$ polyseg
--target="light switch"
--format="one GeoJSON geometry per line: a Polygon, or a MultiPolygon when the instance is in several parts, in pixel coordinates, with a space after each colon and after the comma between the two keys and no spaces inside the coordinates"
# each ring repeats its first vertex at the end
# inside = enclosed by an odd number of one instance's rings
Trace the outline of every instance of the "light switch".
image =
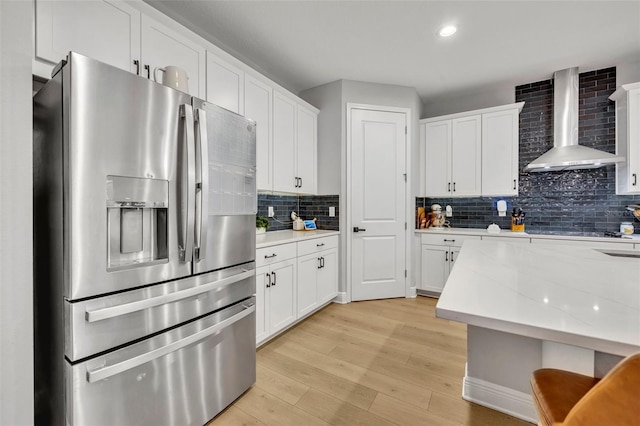
{"type": "Polygon", "coordinates": [[[335,217],[335,208],[336,207],[333,206],[329,207],[329,217],[335,217]]]}
{"type": "Polygon", "coordinates": [[[273,206],[268,206],[268,217],[274,217],[274,210],[273,206]]]}

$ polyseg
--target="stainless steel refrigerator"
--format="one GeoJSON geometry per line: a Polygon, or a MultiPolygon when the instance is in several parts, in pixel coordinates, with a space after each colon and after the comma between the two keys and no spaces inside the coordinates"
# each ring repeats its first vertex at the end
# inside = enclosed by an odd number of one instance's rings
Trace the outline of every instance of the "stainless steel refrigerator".
{"type": "Polygon", "coordinates": [[[255,216],[256,212],[255,159],[255,122],[227,110],[143,78],[72,52],[45,86],[34,96],[34,257],[36,420],[38,424],[103,425],[203,425],[255,383],[255,216]]]}

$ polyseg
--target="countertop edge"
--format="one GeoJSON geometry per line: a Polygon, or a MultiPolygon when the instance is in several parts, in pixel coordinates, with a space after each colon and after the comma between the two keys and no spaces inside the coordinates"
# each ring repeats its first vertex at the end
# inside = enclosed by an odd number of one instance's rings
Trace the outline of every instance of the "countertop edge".
{"type": "Polygon", "coordinates": [[[340,231],[328,230],[304,231],[282,230],[280,231],[273,231],[256,235],[256,249],[297,242],[313,239],[327,237],[340,234],[340,231]]]}
{"type": "Polygon", "coordinates": [[[415,229],[414,232],[416,235],[437,234],[446,234],[467,235],[493,237],[522,238],[558,240],[590,241],[603,242],[609,242],[623,244],[640,244],[640,238],[635,239],[631,238],[598,237],[592,236],[553,235],[551,234],[533,234],[517,232],[512,232],[508,230],[503,230],[499,233],[488,233],[485,229],[473,228],[450,228],[436,229],[430,228],[428,229],[415,229]]]}

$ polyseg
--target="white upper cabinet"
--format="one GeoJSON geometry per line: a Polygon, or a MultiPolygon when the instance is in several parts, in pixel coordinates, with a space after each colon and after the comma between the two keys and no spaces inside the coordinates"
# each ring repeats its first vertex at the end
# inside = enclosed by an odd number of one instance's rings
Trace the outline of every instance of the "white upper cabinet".
{"type": "Polygon", "coordinates": [[[451,160],[451,120],[443,120],[445,121],[430,122],[423,124],[425,139],[422,143],[426,143],[426,177],[425,190],[427,196],[450,196],[451,168],[450,169],[451,160]]]}
{"type": "Polygon", "coordinates": [[[272,138],[272,105],[273,90],[270,86],[246,73],[244,80],[244,102],[245,116],[256,122],[256,149],[257,171],[257,190],[273,190],[273,166],[272,153],[273,149],[272,138]]]}
{"type": "Polygon", "coordinates": [[[206,55],[207,60],[206,79],[206,100],[234,112],[238,114],[244,114],[244,71],[221,59],[216,56],[207,50],[206,55]]]}
{"type": "Polygon", "coordinates": [[[421,136],[425,151],[425,197],[465,197],[518,195],[518,163],[519,145],[518,134],[519,122],[518,115],[525,103],[519,103],[421,120],[421,136]]]}
{"type": "Polygon", "coordinates": [[[616,154],[627,157],[625,161],[616,164],[616,194],[635,194],[640,193],[640,83],[624,84],[609,97],[616,102],[616,154]]]}
{"type": "Polygon", "coordinates": [[[517,195],[519,179],[518,167],[519,145],[519,112],[516,108],[484,114],[482,116],[482,196],[498,196],[517,195]]]}
{"type": "MultiPolygon", "coordinates": [[[[55,65],[66,57],[70,50],[129,71],[136,72],[134,61],[140,58],[140,12],[124,2],[111,0],[77,1],[39,1],[35,2],[35,20],[36,24],[35,45],[35,57],[55,65]]],[[[36,74],[49,78],[51,67],[36,62],[34,68],[36,74]]]]}
{"type": "Polygon", "coordinates": [[[428,122],[425,125],[426,163],[426,180],[425,187],[427,196],[446,196],[451,197],[474,196],[480,195],[481,161],[481,117],[477,115],[457,119],[428,122]]]}
{"type": "Polygon", "coordinates": [[[309,108],[289,97],[275,91],[273,103],[273,191],[312,194],[316,193],[317,183],[316,161],[317,153],[317,111],[309,108]]]}
{"type": "Polygon", "coordinates": [[[298,193],[315,194],[317,191],[317,173],[316,169],[317,161],[316,157],[317,153],[317,113],[298,104],[297,109],[297,136],[296,153],[297,171],[296,175],[299,179],[298,193]]]}
{"type": "Polygon", "coordinates": [[[273,109],[273,191],[297,193],[298,185],[298,180],[296,174],[296,153],[295,149],[296,139],[296,103],[287,97],[277,92],[274,92],[273,109]]]}
{"type": "MultiPolygon", "coordinates": [[[[177,66],[187,71],[189,94],[201,98],[205,98],[205,49],[175,30],[169,28],[147,16],[143,15],[141,29],[141,61],[143,65],[141,75],[155,80],[156,69],[168,66],[177,66]]],[[[157,72],[157,81],[161,84],[163,72],[157,72]]]]}
{"type": "Polygon", "coordinates": [[[452,120],[451,159],[451,196],[455,197],[470,196],[479,196],[481,193],[481,115],[476,115],[452,120]]]}

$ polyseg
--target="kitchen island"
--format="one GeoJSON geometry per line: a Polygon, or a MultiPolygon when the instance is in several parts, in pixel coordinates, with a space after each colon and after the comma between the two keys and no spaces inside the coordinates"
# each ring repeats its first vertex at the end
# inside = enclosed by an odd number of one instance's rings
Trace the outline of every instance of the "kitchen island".
{"type": "Polygon", "coordinates": [[[536,416],[529,388],[529,377],[535,369],[545,367],[561,368],[600,377],[623,356],[640,351],[640,260],[638,251],[603,249],[559,245],[555,246],[472,240],[465,242],[437,305],[436,313],[438,317],[468,324],[467,368],[463,388],[463,398],[535,422],[536,416]]]}

